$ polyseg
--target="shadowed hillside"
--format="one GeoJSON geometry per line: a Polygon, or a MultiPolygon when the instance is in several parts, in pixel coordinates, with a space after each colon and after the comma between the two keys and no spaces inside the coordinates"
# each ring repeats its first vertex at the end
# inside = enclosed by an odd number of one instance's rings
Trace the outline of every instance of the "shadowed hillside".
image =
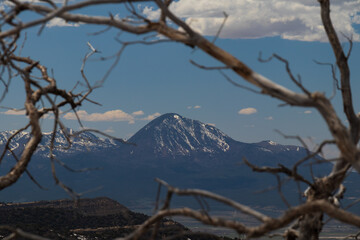
{"type": "MultiPolygon", "coordinates": [[[[0,225],[5,225],[13,227],[18,227],[25,231],[53,239],[84,239],[88,240],[97,239],[111,239],[124,236],[132,232],[137,226],[145,221],[149,217],[143,214],[133,212],[117,202],[108,198],[103,197],[92,199],[82,199],[77,202],[66,200],[45,201],[22,203],[4,203],[0,204],[0,225]]],[[[157,239],[162,239],[167,236],[185,233],[177,239],[186,239],[191,234],[187,228],[177,222],[170,220],[163,220],[160,225],[157,239]]],[[[208,236],[192,236],[191,239],[219,239],[219,238],[208,236]]],[[[11,233],[3,230],[0,232],[1,238],[11,233]]],[[[148,233],[144,235],[142,239],[147,239],[152,232],[151,228],[148,233]]]]}

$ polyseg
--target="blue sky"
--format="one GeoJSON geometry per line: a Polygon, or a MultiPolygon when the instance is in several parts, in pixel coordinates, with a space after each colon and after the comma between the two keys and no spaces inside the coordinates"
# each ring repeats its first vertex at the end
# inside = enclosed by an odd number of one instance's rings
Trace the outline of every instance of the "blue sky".
{"type": "MultiPolygon", "coordinates": [[[[296,142],[285,139],[273,130],[277,129],[288,135],[299,135],[305,138],[311,137],[315,143],[330,138],[326,125],[319,115],[312,109],[279,106],[280,101],[233,86],[217,71],[206,71],[193,66],[188,60],[193,60],[208,67],[220,65],[200,51],[175,43],[164,43],[150,46],[138,45],[129,46],[122,55],[118,64],[104,84],[92,94],[91,99],[102,104],[102,107],[87,102],[82,106],[80,114],[86,127],[99,129],[118,137],[128,138],[151,120],[160,114],[175,112],[184,116],[213,124],[234,139],[246,142],[256,142],[269,139],[282,143],[299,144],[296,142]]],[[[334,58],[321,26],[317,1],[304,0],[288,1],[279,0],[239,1],[201,1],[180,0],[175,2],[172,10],[183,18],[196,29],[212,39],[223,19],[223,10],[230,16],[216,44],[240,59],[256,71],[276,82],[298,91],[287,75],[283,64],[275,60],[268,63],[259,63],[258,58],[260,51],[265,59],[275,52],[288,60],[294,73],[301,75],[304,84],[309,90],[326,92],[329,97],[332,92],[332,79],[329,67],[316,65],[313,60],[334,63],[334,58]]],[[[55,20],[37,37],[38,28],[27,30],[27,39],[22,56],[32,56],[53,71],[60,87],[70,89],[81,78],[80,69],[84,56],[89,52],[88,41],[102,53],[93,55],[86,65],[85,71],[92,84],[100,80],[113,61],[95,61],[100,57],[112,55],[122,47],[114,39],[119,31],[112,30],[98,36],[88,35],[104,28],[91,26],[59,26],[65,24],[55,20]]],[[[354,46],[350,61],[352,81],[356,111],[360,112],[360,98],[356,91],[360,89],[358,64],[360,55],[359,37],[358,32],[360,1],[349,0],[347,1],[336,1],[332,8],[333,21],[338,31],[354,38],[354,46]]],[[[13,108],[22,108],[24,100],[23,90],[21,81],[13,80],[9,94],[0,105],[13,108]]],[[[1,109],[0,131],[22,127],[27,119],[21,115],[15,115],[5,109],[1,109]]],[[[124,16],[123,10],[117,8],[107,9],[87,9],[88,14],[99,15],[110,11],[115,15],[124,16]]],[[[138,4],[138,9],[150,18],[157,15],[157,9],[138,4]]],[[[63,120],[69,128],[79,129],[78,125],[71,115],[64,115],[63,120]]],[[[333,101],[343,120],[339,91],[333,101]]],[[[243,83],[242,79],[227,71],[228,76],[235,81],[243,83]]],[[[51,121],[44,120],[43,125],[45,132],[51,128],[51,121]]],[[[135,39],[123,33],[120,37],[123,40],[135,39]]]]}

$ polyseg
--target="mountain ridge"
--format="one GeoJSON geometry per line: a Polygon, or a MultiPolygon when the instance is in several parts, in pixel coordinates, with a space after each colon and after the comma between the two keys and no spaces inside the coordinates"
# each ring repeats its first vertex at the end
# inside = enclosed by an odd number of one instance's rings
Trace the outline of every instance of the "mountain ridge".
{"type": "MultiPolygon", "coordinates": [[[[54,143],[54,153],[73,153],[77,151],[83,152],[84,151],[93,151],[98,150],[104,148],[109,148],[117,146],[115,142],[111,140],[106,138],[102,138],[98,137],[90,132],[82,132],[76,136],[71,138],[72,142],[70,146],[67,135],[71,135],[76,132],[72,129],[66,129],[67,133],[65,135],[62,130],[57,130],[55,134],[54,143]]],[[[31,135],[30,132],[23,131],[16,135],[10,143],[10,147],[12,151],[21,152],[24,148],[31,135]]],[[[41,155],[47,158],[48,154],[48,147],[50,144],[52,137],[52,132],[43,132],[42,139],[34,155],[41,155]]],[[[13,135],[17,130],[1,131],[0,134],[0,150],[3,150],[4,145],[11,135],[13,135]]]]}
{"type": "MultiPolygon", "coordinates": [[[[120,152],[121,158],[130,159],[134,164],[138,164],[140,160],[147,163],[154,161],[166,161],[175,164],[177,163],[185,165],[193,164],[205,167],[212,167],[226,164],[233,163],[236,156],[241,156],[237,162],[242,162],[242,156],[244,152],[251,156],[255,155],[262,159],[261,164],[266,163],[265,159],[269,153],[286,155],[286,152],[297,152],[301,155],[304,155],[306,151],[304,147],[278,144],[270,140],[257,143],[246,143],[235,140],[214,126],[199,121],[186,118],[176,113],[168,113],[159,117],[146,125],[130,138],[129,141],[136,143],[139,147],[129,146],[124,146],[120,152]]],[[[275,160],[274,163],[268,162],[272,167],[280,162],[275,160]]],[[[293,161],[287,161],[286,166],[295,162],[293,161]]],[[[286,161],[283,156],[281,161],[286,161]]]]}
{"type": "MultiPolygon", "coordinates": [[[[264,189],[277,184],[272,175],[255,173],[242,163],[245,156],[253,165],[275,167],[280,163],[289,167],[307,155],[307,150],[299,146],[281,145],[269,140],[256,143],[244,143],[233,139],[214,126],[195,120],[189,119],[175,113],[167,113],[151,121],[130,138],[128,142],[134,142],[138,146],[116,143],[106,139],[102,139],[93,134],[87,133],[73,142],[74,150],[61,151],[65,138],[60,135],[55,144],[57,148],[55,152],[56,158],[73,169],[102,169],[94,171],[81,171],[77,174],[66,170],[61,164],[56,164],[57,174],[65,184],[80,192],[90,192],[89,197],[108,196],[126,204],[134,204],[134,199],[144,205],[144,199],[153,199],[157,186],[153,178],[161,178],[178,187],[187,188],[202,188],[240,200],[254,203],[261,202],[253,193],[254,189],[264,189]],[[102,188],[96,192],[90,190],[102,188]]],[[[61,190],[50,194],[35,188],[34,184],[24,175],[15,185],[5,190],[4,194],[0,197],[0,201],[9,200],[29,200],[43,198],[61,198],[66,196],[61,190]]],[[[47,157],[47,150],[45,146],[36,152],[28,168],[31,173],[41,183],[45,183],[45,187],[53,189],[52,184],[51,165],[47,157]]],[[[46,144],[50,135],[45,133],[42,145],[46,144]]],[[[272,197],[274,204],[278,204],[277,198],[272,197]]],[[[299,171],[309,171],[305,168],[299,168],[299,171]]],[[[320,174],[324,173],[327,168],[320,170],[320,174]]],[[[9,169],[12,165],[5,161],[3,164],[8,164],[9,169]]],[[[297,191],[295,187],[290,191],[297,191]]],[[[3,167],[0,171],[5,171],[3,167]]]]}
{"type": "MultiPolygon", "coordinates": [[[[215,153],[228,151],[231,145],[235,143],[240,143],[246,145],[252,144],[267,148],[273,146],[287,147],[295,147],[290,145],[284,145],[278,144],[271,140],[267,140],[256,143],[246,143],[235,140],[214,126],[184,117],[176,113],[165,113],[147,124],[127,140],[141,146],[150,144],[147,138],[144,142],[144,136],[149,135],[149,131],[152,131],[151,136],[155,143],[166,149],[155,148],[153,151],[165,156],[188,155],[191,151],[200,152],[215,153]]],[[[115,148],[121,146],[121,143],[117,143],[111,139],[98,137],[90,131],[79,133],[76,137],[72,137],[72,144],[70,147],[67,139],[61,130],[57,130],[54,145],[57,152],[69,153],[79,151],[85,151],[84,148],[91,151],[103,148],[115,148]]],[[[12,150],[21,150],[30,136],[29,132],[23,131],[16,136],[10,144],[12,150]]],[[[44,132],[42,140],[37,150],[36,154],[44,152],[49,144],[52,136],[52,132],[44,132]]],[[[17,130],[0,131],[0,148],[4,145],[7,140],[17,130]]],[[[70,135],[76,132],[72,129],[66,129],[70,135]]],[[[303,147],[295,146],[298,150],[303,147]]]]}

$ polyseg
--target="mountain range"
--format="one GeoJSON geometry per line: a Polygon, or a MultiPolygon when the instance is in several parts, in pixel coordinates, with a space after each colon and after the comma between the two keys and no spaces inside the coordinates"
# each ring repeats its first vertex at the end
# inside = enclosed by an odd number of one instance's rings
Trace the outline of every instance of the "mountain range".
{"type": "MultiPolygon", "coordinates": [[[[56,132],[54,144],[56,158],[60,161],[56,164],[57,174],[62,181],[77,192],[87,192],[86,197],[108,196],[130,207],[136,208],[147,207],[153,204],[157,190],[157,185],[154,181],[155,177],[162,178],[174,186],[186,188],[203,188],[230,197],[247,204],[258,205],[269,205],[284,206],[276,190],[277,180],[273,175],[256,173],[242,163],[245,156],[251,163],[260,166],[276,166],[280,163],[286,166],[291,166],[308,154],[307,150],[299,146],[281,145],[269,140],[256,143],[247,143],[236,141],[214,126],[195,120],[189,119],[175,113],[167,113],[155,119],[142,128],[127,141],[137,145],[129,145],[106,138],[101,138],[89,132],[83,132],[73,138],[71,148],[61,130],[56,132]],[[82,172],[69,171],[64,168],[64,164],[74,169],[89,169],[82,172]],[[276,191],[265,191],[261,194],[254,192],[272,188],[276,191]]],[[[42,141],[29,166],[29,171],[47,190],[41,190],[24,174],[16,184],[2,191],[0,195],[0,201],[24,201],[66,198],[64,191],[54,186],[51,173],[51,165],[48,156],[49,152],[48,145],[52,137],[52,133],[44,133],[42,141]]],[[[313,172],[322,175],[327,173],[331,168],[331,164],[309,164],[312,160],[305,164],[300,170],[306,177],[311,178],[313,172]]],[[[24,145],[30,137],[29,133],[22,132],[10,144],[11,149],[18,153],[23,149],[24,145]]],[[[284,189],[290,202],[298,201],[301,194],[295,184],[284,184],[284,189]]],[[[0,132],[0,150],[2,150],[7,140],[13,131],[0,132]]],[[[12,158],[6,158],[3,162],[0,172],[2,174],[11,167],[12,158]]],[[[68,133],[73,133],[72,129],[67,129],[68,133]]]]}
{"type": "MultiPolygon", "coordinates": [[[[134,161],[144,159],[166,159],[172,162],[185,158],[190,159],[202,165],[216,164],[215,161],[219,164],[224,164],[225,162],[219,159],[219,156],[226,157],[239,153],[250,152],[264,152],[276,154],[285,154],[294,152],[301,155],[305,154],[305,149],[301,147],[280,145],[270,140],[252,144],[239,142],[233,139],[212,125],[206,124],[196,120],[189,119],[173,113],[169,113],[161,116],[152,121],[131,137],[128,142],[137,144],[134,146],[128,146],[111,139],[99,137],[90,132],[82,132],[71,139],[71,147],[61,129],[57,131],[54,140],[55,154],[60,155],[74,155],[87,152],[98,153],[103,153],[109,151],[117,151],[117,154],[121,154],[120,161],[125,161],[131,159],[134,161]]],[[[11,141],[10,146],[11,150],[20,153],[23,149],[26,143],[30,138],[30,132],[21,132],[11,141]]],[[[34,157],[47,157],[49,153],[48,149],[52,137],[52,133],[43,133],[43,137],[34,157]]],[[[0,132],[0,149],[2,150],[7,140],[16,130],[0,132]]],[[[68,135],[73,135],[74,131],[71,129],[66,129],[68,135]]],[[[284,160],[277,158],[279,162],[284,160]]]]}

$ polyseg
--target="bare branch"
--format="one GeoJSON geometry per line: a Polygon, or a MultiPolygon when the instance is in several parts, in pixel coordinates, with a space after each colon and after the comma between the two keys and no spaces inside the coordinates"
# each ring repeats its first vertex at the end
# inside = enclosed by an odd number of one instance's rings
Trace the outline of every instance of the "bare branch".
{"type": "Polygon", "coordinates": [[[313,187],[313,185],[310,181],[306,180],[303,176],[299,175],[296,171],[291,170],[280,164],[279,163],[279,168],[265,167],[259,167],[252,164],[244,157],[243,156],[243,160],[246,165],[250,167],[253,171],[260,172],[265,172],[275,174],[279,173],[283,173],[294,179],[294,180],[303,182],[312,187],[313,187]]]}
{"type": "Polygon", "coordinates": [[[199,64],[192,60],[189,60],[191,64],[192,64],[197,67],[201,69],[208,70],[217,70],[228,69],[231,68],[227,66],[213,67],[209,67],[199,64]]]}
{"type": "Polygon", "coordinates": [[[218,38],[219,37],[222,30],[225,25],[226,22],[229,16],[225,11],[224,13],[223,11],[224,19],[214,38],[212,42],[214,44],[215,42],[218,38]]]}
{"type": "Polygon", "coordinates": [[[13,134],[8,138],[3,151],[0,157],[0,164],[3,159],[6,153],[10,148],[9,147],[10,143],[15,136],[16,136],[23,131],[30,127],[30,124],[27,124],[26,126],[20,129],[19,129],[13,134]]]}
{"type": "Polygon", "coordinates": [[[260,221],[264,222],[269,220],[269,217],[266,216],[248,207],[229,199],[219,195],[204,190],[194,189],[186,189],[182,190],[171,186],[167,183],[161,179],[157,179],[155,180],[164,186],[169,190],[167,191],[169,191],[181,196],[182,195],[187,196],[185,195],[192,196],[201,196],[221,202],[238,210],[245,214],[249,215],[254,217],[260,221]]]}
{"type": "Polygon", "coordinates": [[[330,0],[319,0],[321,8],[321,16],[324,27],[330,43],[332,47],[341,76],[341,86],[343,102],[343,109],[345,113],[350,124],[350,132],[352,137],[352,141],[356,144],[359,140],[360,134],[360,121],[357,117],[353,107],[352,95],[351,91],[350,82],[350,72],[347,60],[348,60],[344,53],[344,52],[337,35],[332,23],[330,16],[330,0]]]}
{"type": "MultiPolygon", "coordinates": [[[[26,169],[25,172],[33,183],[38,187],[43,190],[48,190],[48,189],[42,186],[32,175],[29,171],[29,170],[26,169]]],[[[15,153],[10,148],[9,151],[12,155],[13,157],[16,161],[17,163],[19,160],[15,153]]]]}
{"type": "Polygon", "coordinates": [[[316,64],[330,66],[331,68],[332,76],[334,84],[333,91],[333,93],[331,97],[329,98],[331,99],[335,96],[336,92],[336,88],[337,90],[341,90],[341,89],[339,85],[339,80],[336,75],[336,66],[335,68],[334,64],[328,63],[324,63],[314,60],[314,61],[316,64]]]}
{"type": "Polygon", "coordinates": [[[88,168],[78,169],[74,169],[72,168],[62,161],[54,156],[53,157],[53,158],[59,165],[63,167],[67,170],[71,172],[78,173],[83,172],[87,172],[97,170],[103,169],[101,167],[95,168],[88,168]]]}
{"type": "Polygon", "coordinates": [[[229,82],[236,87],[242,88],[246,90],[250,91],[257,94],[262,94],[262,92],[258,91],[246,86],[240,84],[234,81],[227,75],[226,75],[224,71],[220,70],[219,69],[220,74],[229,82]]]}
{"type": "Polygon", "coordinates": [[[274,54],[267,59],[262,59],[261,52],[259,54],[259,58],[258,58],[260,62],[266,62],[270,61],[274,58],[284,63],[285,65],[286,70],[290,78],[306,95],[311,96],[311,93],[303,86],[300,75],[298,75],[298,78],[295,78],[290,68],[290,65],[288,61],[284,58],[283,58],[276,54],[274,54]]]}
{"type": "Polygon", "coordinates": [[[210,217],[205,214],[188,208],[172,209],[162,210],[147,220],[136,230],[125,238],[116,238],[119,240],[124,240],[137,239],[153,224],[165,217],[172,216],[187,216],[196,219],[205,224],[220,227],[224,227],[235,230],[240,234],[245,233],[249,239],[259,237],[274,230],[284,227],[302,215],[309,213],[313,213],[321,211],[338,220],[348,224],[360,227],[360,217],[340,209],[336,207],[324,200],[318,200],[310,202],[288,209],[281,217],[270,219],[261,225],[254,227],[247,227],[239,222],[215,217],[210,217]]]}

